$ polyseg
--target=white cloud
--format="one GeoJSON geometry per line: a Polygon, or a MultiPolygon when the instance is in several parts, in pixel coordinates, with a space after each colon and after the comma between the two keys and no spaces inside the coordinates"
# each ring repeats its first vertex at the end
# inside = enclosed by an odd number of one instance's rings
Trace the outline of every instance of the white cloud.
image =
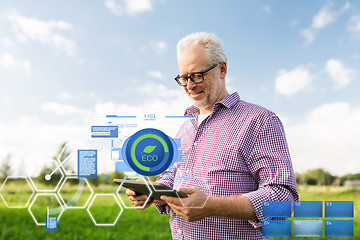
{"type": "Polygon", "coordinates": [[[351,5],[349,2],[346,2],[345,4],[339,11],[340,14],[344,12],[349,9],[350,9],[351,5]]]}
{"type": "Polygon", "coordinates": [[[301,30],[299,34],[303,37],[305,38],[305,44],[309,44],[313,42],[315,39],[315,34],[316,34],[314,30],[310,29],[304,29],[302,30],[301,30]]]}
{"type": "Polygon", "coordinates": [[[124,9],[126,13],[131,16],[135,16],[141,13],[145,12],[152,11],[152,1],[150,0],[122,0],[121,3],[119,1],[111,0],[106,0],[105,5],[108,8],[116,15],[121,15],[124,11],[124,9]]]}
{"type": "Polygon", "coordinates": [[[157,55],[158,53],[159,55],[164,53],[167,49],[168,48],[166,42],[164,41],[158,41],[156,44],[155,42],[154,49],[157,55]]]}
{"type": "Polygon", "coordinates": [[[347,28],[348,30],[354,37],[359,38],[360,38],[360,15],[356,15],[358,16],[352,16],[347,28]]]}
{"type": "Polygon", "coordinates": [[[158,71],[150,71],[149,70],[148,75],[154,78],[160,79],[164,79],[164,74],[163,76],[162,72],[158,71]]]}
{"type": "Polygon", "coordinates": [[[313,42],[318,31],[336,21],[337,18],[343,13],[350,8],[350,3],[346,2],[344,6],[340,9],[337,11],[333,11],[331,10],[331,6],[332,4],[330,3],[326,5],[313,17],[311,26],[309,28],[303,29],[299,32],[300,36],[302,36],[305,40],[305,44],[309,44],[313,42]]]}
{"type": "Polygon", "coordinates": [[[336,17],[336,13],[329,10],[329,6],[326,6],[322,8],[313,18],[312,26],[310,26],[314,29],[320,29],[331,23],[335,21],[336,17]]]}
{"type": "Polygon", "coordinates": [[[108,8],[116,15],[121,15],[123,13],[123,9],[122,5],[117,3],[116,1],[112,0],[106,0],[105,5],[108,8]]]}
{"type": "Polygon", "coordinates": [[[13,30],[16,32],[17,38],[20,42],[25,42],[29,39],[39,42],[43,44],[51,45],[66,52],[70,56],[76,55],[75,54],[77,47],[76,43],[72,40],[71,40],[58,33],[64,30],[69,30],[73,28],[71,24],[63,21],[43,21],[33,18],[28,18],[21,15],[16,12],[11,12],[6,18],[11,22],[13,30]]]}
{"type": "Polygon", "coordinates": [[[152,4],[150,0],[123,0],[125,5],[125,8],[128,14],[132,16],[144,12],[153,10],[152,9],[152,4]]]}
{"type": "Polygon", "coordinates": [[[71,94],[67,92],[63,91],[62,91],[57,94],[57,98],[62,101],[71,100],[73,98],[71,94]]]}
{"type": "Polygon", "coordinates": [[[269,5],[265,5],[262,7],[262,11],[266,12],[267,13],[271,13],[271,7],[269,5]]]}
{"type": "Polygon", "coordinates": [[[353,70],[345,66],[341,61],[335,59],[331,59],[327,61],[325,68],[325,70],[330,77],[334,83],[335,88],[338,89],[342,88],[348,85],[353,78],[354,78],[356,73],[355,70],[353,70]]]}
{"type": "Polygon", "coordinates": [[[12,41],[8,38],[1,38],[0,40],[0,44],[1,44],[7,47],[13,47],[14,45],[13,41],[12,41]]]}
{"type": "Polygon", "coordinates": [[[1,67],[9,69],[13,69],[15,70],[19,69],[25,72],[26,75],[31,75],[31,66],[28,60],[23,61],[15,59],[11,54],[6,53],[0,56],[0,67],[1,67]]]}
{"type": "Polygon", "coordinates": [[[277,76],[275,80],[275,88],[276,92],[280,94],[289,96],[297,93],[302,90],[310,84],[314,77],[310,74],[309,70],[302,66],[299,66],[294,69],[289,71],[284,69],[278,71],[277,76]]]}
{"type": "Polygon", "coordinates": [[[309,113],[305,120],[295,126],[285,126],[290,150],[294,164],[295,171],[303,171],[320,167],[330,171],[334,174],[342,175],[348,173],[356,173],[360,168],[360,149],[358,146],[358,139],[360,139],[360,108],[351,108],[347,102],[335,102],[334,103],[324,104],[318,107],[309,113]]]}
{"type": "Polygon", "coordinates": [[[137,87],[138,92],[142,94],[147,94],[143,97],[149,97],[153,99],[154,99],[154,92],[156,96],[156,97],[160,99],[167,99],[167,101],[172,101],[172,100],[177,98],[179,99],[183,98],[187,98],[187,96],[183,89],[179,87],[178,89],[170,89],[168,88],[164,85],[151,82],[142,85],[137,87]]]}
{"type": "Polygon", "coordinates": [[[32,169],[33,165],[37,163],[43,163],[52,159],[61,143],[65,141],[77,142],[83,140],[88,134],[89,127],[84,125],[58,125],[43,123],[37,118],[32,116],[21,116],[17,119],[14,119],[10,124],[0,124],[0,129],[2,136],[0,139],[0,160],[4,156],[9,153],[13,156],[11,161],[14,171],[14,175],[31,174],[28,170],[32,169]]]}
{"type": "MultiPolygon", "coordinates": [[[[19,166],[22,159],[26,160],[26,167],[21,166],[21,169],[27,168],[40,161],[50,160],[57,150],[60,144],[64,141],[68,141],[71,143],[87,143],[91,141],[90,134],[90,126],[95,125],[107,125],[109,120],[105,117],[107,114],[126,115],[135,115],[140,116],[137,120],[142,124],[150,124],[145,127],[154,127],[164,130],[168,134],[173,137],[177,130],[177,126],[181,124],[178,120],[168,120],[159,116],[172,115],[182,115],[187,107],[191,104],[189,98],[181,88],[177,89],[170,89],[163,85],[156,84],[151,82],[145,85],[141,84],[142,88],[138,94],[144,97],[145,101],[138,105],[120,104],[112,102],[99,102],[89,109],[85,109],[70,105],[61,104],[57,102],[47,102],[42,105],[42,109],[50,115],[54,113],[62,118],[57,124],[43,123],[46,115],[39,118],[28,116],[22,116],[8,124],[4,124],[0,123],[0,131],[2,136],[0,139],[0,159],[9,153],[13,153],[14,157],[14,165],[19,166]],[[143,121],[143,115],[147,113],[155,113],[158,118],[157,122],[149,121],[143,121]]],[[[107,171],[108,172],[112,170],[113,162],[108,158],[104,158],[101,162],[104,166],[99,172],[107,171]]],[[[108,150],[109,145],[106,145],[108,150]]]]}
{"type": "Polygon", "coordinates": [[[41,105],[42,110],[46,112],[50,112],[60,116],[67,115],[80,114],[84,114],[85,112],[85,111],[75,106],[67,104],[62,104],[55,102],[46,102],[41,105]]]}

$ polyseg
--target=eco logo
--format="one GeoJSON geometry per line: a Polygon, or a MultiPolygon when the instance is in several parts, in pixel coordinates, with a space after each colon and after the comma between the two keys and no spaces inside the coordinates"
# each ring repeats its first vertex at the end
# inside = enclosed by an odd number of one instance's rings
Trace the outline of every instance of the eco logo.
{"type": "Polygon", "coordinates": [[[139,174],[147,176],[152,176],[159,175],[170,167],[176,159],[177,155],[177,148],[175,142],[163,132],[157,129],[147,128],[139,131],[126,140],[122,149],[122,154],[124,158],[125,163],[135,171],[139,174]]]}
{"type": "MultiPolygon", "coordinates": [[[[144,155],[146,154],[142,155],[142,161],[156,161],[158,160],[158,156],[156,155],[144,155]]],[[[154,146],[148,145],[150,146],[145,147],[142,153],[141,154],[145,153],[149,154],[151,153],[155,150],[156,146],[154,146]]]]}

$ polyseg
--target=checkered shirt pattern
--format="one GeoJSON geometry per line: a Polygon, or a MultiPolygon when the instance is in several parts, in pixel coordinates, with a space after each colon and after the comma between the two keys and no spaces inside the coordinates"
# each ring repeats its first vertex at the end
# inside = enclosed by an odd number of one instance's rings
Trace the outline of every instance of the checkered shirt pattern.
{"type": "MultiPolygon", "coordinates": [[[[175,189],[181,186],[187,187],[196,186],[210,196],[220,196],[243,195],[249,199],[255,211],[258,221],[240,220],[222,217],[207,217],[199,221],[188,222],[179,216],[167,205],[157,207],[161,214],[171,213],[170,223],[173,239],[269,239],[262,236],[262,208],[262,201],[295,201],[299,199],[296,182],[283,127],[278,117],[272,112],[262,107],[241,100],[236,91],[215,104],[212,112],[198,127],[197,118],[186,120],[179,130],[177,137],[182,139],[182,148],[185,152],[185,161],[177,163],[173,166],[173,170],[164,172],[157,181],[175,189]]],[[[199,109],[192,105],[186,110],[185,115],[199,115],[199,109]]]]}

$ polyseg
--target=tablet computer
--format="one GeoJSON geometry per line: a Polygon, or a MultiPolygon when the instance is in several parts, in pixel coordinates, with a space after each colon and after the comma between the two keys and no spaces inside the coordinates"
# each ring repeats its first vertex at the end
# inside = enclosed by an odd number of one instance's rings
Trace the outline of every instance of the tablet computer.
{"type": "MultiPolygon", "coordinates": [[[[150,188],[152,188],[152,193],[151,197],[157,200],[161,200],[160,196],[164,195],[174,197],[178,197],[185,198],[188,196],[187,195],[181,192],[175,190],[161,183],[155,182],[147,182],[150,188]]],[[[122,184],[123,187],[131,189],[135,191],[139,194],[148,195],[150,194],[148,186],[146,185],[144,181],[128,180],[118,179],[114,179],[113,181],[118,184],[122,184]]]]}

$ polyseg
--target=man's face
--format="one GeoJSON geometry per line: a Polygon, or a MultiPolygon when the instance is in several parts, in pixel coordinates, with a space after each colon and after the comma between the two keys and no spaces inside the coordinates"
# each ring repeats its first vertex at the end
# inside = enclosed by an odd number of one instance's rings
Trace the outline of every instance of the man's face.
{"type": "MultiPolygon", "coordinates": [[[[204,78],[203,82],[196,84],[189,79],[187,85],[183,87],[186,92],[192,101],[194,105],[201,109],[207,109],[212,111],[212,108],[216,102],[220,100],[224,94],[224,90],[227,94],[225,87],[225,82],[224,80],[225,76],[220,70],[221,63],[220,65],[216,67],[208,72],[204,74],[204,78]]],[[[196,72],[201,72],[211,67],[208,62],[204,46],[199,45],[194,49],[184,50],[180,56],[179,63],[179,69],[180,75],[185,75],[190,74],[196,72]]]]}

